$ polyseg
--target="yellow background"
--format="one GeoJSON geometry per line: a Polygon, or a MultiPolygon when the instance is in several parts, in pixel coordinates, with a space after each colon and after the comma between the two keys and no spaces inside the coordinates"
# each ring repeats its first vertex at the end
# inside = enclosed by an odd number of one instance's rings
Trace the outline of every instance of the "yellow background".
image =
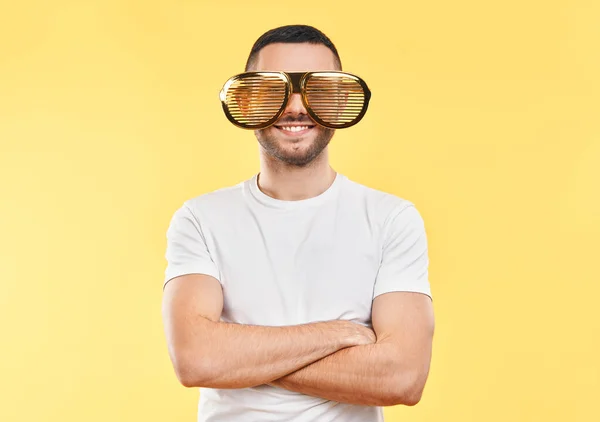
{"type": "Polygon", "coordinates": [[[415,203],[425,219],[430,242],[431,276],[437,320],[431,375],[422,402],[415,408],[386,408],[387,421],[599,421],[600,321],[598,300],[600,291],[600,4],[597,0],[517,1],[492,2],[469,0],[336,2],[316,1],[2,1],[0,8],[0,421],[16,421],[195,421],[198,392],[178,385],[168,359],[160,315],[166,227],[173,212],[188,198],[245,180],[258,170],[257,143],[252,133],[235,128],[224,118],[217,95],[226,78],[241,71],[252,44],[264,31],[283,24],[309,23],[323,30],[338,46],[345,69],[363,76],[374,93],[365,120],[352,129],[338,131],[330,145],[333,168],[358,182],[405,197],[415,203]]]}

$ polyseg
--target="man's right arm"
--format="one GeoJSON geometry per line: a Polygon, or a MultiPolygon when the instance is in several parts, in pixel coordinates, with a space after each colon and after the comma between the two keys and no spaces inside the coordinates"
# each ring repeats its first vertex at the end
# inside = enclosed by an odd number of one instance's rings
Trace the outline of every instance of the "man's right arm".
{"type": "Polygon", "coordinates": [[[373,331],[359,324],[340,320],[281,327],[255,326],[219,322],[223,306],[223,293],[218,279],[202,274],[188,274],[171,279],[165,287],[163,298],[163,319],[170,357],[179,380],[185,387],[202,387],[232,389],[249,387],[269,383],[347,347],[375,343],[375,337],[373,331]]]}

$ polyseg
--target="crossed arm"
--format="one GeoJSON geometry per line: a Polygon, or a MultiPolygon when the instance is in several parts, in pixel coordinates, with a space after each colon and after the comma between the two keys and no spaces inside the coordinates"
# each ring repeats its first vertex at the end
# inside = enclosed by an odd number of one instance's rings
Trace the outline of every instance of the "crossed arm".
{"type": "Polygon", "coordinates": [[[421,397],[429,371],[434,322],[431,300],[428,296],[419,293],[393,292],[380,295],[374,299],[372,310],[372,321],[377,340],[374,344],[364,345],[341,350],[276,381],[272,384],[286,389],[345,403],[379,406],[389,406],[398,404],[411,405],[417,404],[421,397]]]}
{"type": "Polygon", "coordinates": [[[242,388],[265,384],[269,384],[305,394],[345,403],[376,406],[387,406],[399,404],[414,405],[419,401],[429,372],[434,321],[430,297],[419,293],[399,292],[381,294],[373,300],[372,319],[374,332],[363,326],[349,321],[329,321],[285,327],[271,327],[251,326],[219,322],[223,304],[222,290],[218,281],[208,275],[191,274],[174,278],[165,287],[163,302],[163,316],[170,356],[176,373],[181,383],[187,387],[242,388]]]}

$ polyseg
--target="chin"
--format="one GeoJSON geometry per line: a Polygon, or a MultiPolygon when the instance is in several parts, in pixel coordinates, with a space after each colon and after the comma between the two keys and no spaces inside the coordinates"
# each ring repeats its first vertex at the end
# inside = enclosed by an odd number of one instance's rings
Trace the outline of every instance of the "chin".
{"type": "Polygon", "coordinates": [[[272,127],[265,130],[254,131],[257,139],[266,153],[280,161],[293,165],[300,166],[306,166],[321,154],[321,153],[327,146],[333,135],[334,131],[330,130],[312,129],[313,133],[309,133],[297,136],[290,134],[282,134],[280,130],[272,127]]]}

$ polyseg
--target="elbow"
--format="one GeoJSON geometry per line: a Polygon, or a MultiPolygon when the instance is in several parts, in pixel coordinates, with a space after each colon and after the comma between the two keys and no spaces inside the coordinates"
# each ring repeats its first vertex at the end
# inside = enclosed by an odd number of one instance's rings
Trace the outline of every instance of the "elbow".
{"type": "Polygon", "coordinates": [[[179,363],[174,364],[174,368],[176,376],[180,384],[188,388],[197,387],[201,387],[202,382],[198,372],[192,365],[186,364],[182,362],[177,362],[179,363]]]}
{"type": "Polygon", "coordinates": [[[189,388],[197,387],[201,387],[202,382],[195,372],[192,368],[184,367],[175,367],[175,372],[178,380],[182,386],[189,388]]]}
{"type": "Polygon", "coordinates": [[[413,391],[408,391],[401,395],[397,400],[397,404],[409,406],[414,406],[419,403],[422,397],[423,389],[416,389],[413,391]]]}
{"type": "Polygon", "coordinates": [[[204,359],[190,359],[180,355],[178,356],[174,356],[173,361],[173,365],[176,376],[181,385],[188,388],[193,388],[206,387],[210,382],[214,375],[210,372],[211,365],[208,365],[204,359]]]}
{"type": "Polygon", "coordinates": [[[424,389],[425,382],[424,382],[423,377],[415,375],[408,377],[406,373],[404,377],[392,377],[396,379],[390,380],[390,383],[387,396],[382,398],[382,406],[393,406],[397,405],[414,406],[420,402],[424,389]]]}
{"type": "Polygon", "coordinates": [[[381,399],[380,406],[395,406],[397,405],[414,406],[420,402],[422,395],[422,390],[416,390],[414,391],[396,391],[389,394],[381,399]]]}

